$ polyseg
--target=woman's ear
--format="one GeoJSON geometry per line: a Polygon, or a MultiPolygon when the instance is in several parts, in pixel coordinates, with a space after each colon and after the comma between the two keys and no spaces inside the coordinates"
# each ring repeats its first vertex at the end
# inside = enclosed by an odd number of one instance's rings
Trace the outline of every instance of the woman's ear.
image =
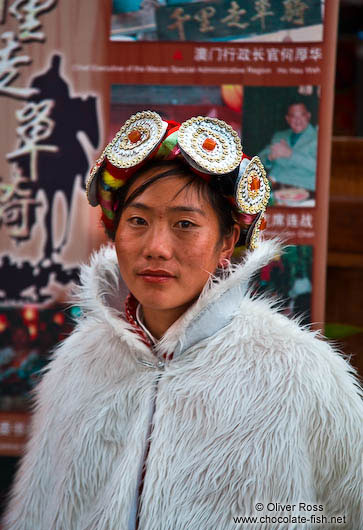
{"type": "Polygon", "coordinates": [[[221,249],[220,252],[219,261],[222,261],[226,259],[230,260],[234,250],[236,244],[240,236],[240,227],[238,224],[234,224],[230,235],[226,236],[223,236],[221,249]]]}

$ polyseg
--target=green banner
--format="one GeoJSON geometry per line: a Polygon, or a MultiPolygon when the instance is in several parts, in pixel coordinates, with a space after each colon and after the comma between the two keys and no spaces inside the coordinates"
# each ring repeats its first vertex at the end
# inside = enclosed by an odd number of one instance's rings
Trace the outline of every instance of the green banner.
{"type": "Polygon", "coordinates": [[[156,9],[156,19],[157,31],[159,40],[202,41],[223,41],[275,32],[288,29],[295,29],[322,23],[321,0],[212,0],[197,2],[187,2],[163,6],[156,9]]]}

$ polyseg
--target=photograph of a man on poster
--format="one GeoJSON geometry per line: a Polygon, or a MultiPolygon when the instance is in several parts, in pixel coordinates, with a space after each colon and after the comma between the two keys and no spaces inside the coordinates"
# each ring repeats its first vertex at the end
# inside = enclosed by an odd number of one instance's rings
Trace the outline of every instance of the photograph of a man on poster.
{"type": "Polygon", "coordinates": [[[112,0],[111,38],[115,41],[197,41],[208,42],[212,41],[281,42],[286,41],[307,42],[322,41],[324,0],[294,0],[290,1],[274,0],[259,2],[250,0],[112,0]]]}
{"type": "Polygon", "coordinates": [[[318,130],[317,123],[318,99],[318,87],[244,87],[243,120],[243,130],[252,130],[252,139],[248,138],[249,143],[245,146],[246,152],[254,152],[250,149],[255,149],[264,165],[271,183],[272,191],[271,205],[299,207],[314,206],[315,202],[318,130]]]}
{"type": "MultiPolygon", "coordinates": [[[[297,101],[289,104],[285,117],[288,128],[274,133],[270,142],[259,154],[261,160],[268,171],[270,180],[273,185],[280,184],[287,185],[294,188],[304,188],[306,193],[301,192],[306,199],[308,195],[307,191],[315,191],[316,158],[317,148],[317,129],[310,123],[311,115],[305,103],[297,101]]],[[[288,197],[288,195],[280,194],[276,190],[275,197],[288,197]]],[[[289,189],[284,187],[281,189],[289,189]]]]}

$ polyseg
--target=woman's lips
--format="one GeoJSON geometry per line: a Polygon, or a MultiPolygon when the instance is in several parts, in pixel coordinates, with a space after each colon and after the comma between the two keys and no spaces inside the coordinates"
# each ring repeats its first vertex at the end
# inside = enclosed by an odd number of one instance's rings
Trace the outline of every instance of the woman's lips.
{"type": "Polygon", "coordinates": [[[151,270],[147,269],[137,273],[145,282],[152,283],[166,283],[175,278],[176,277],[167,271],[161,270],[151,270]]]}

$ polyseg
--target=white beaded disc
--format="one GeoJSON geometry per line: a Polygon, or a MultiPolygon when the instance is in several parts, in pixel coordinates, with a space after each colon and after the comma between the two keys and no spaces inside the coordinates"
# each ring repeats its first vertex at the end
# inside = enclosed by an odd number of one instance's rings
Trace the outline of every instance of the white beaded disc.
{"type": "Polygon", "coordinates": [[[258,247],[258,243],[260,236],[260,228],[262,223],[264,219],[264,212],[260,212],[251,227],[247,234],[246,241],[247,247],[253,250],[257,248],[258,247]]]}
{"type": "Polygon", "coordinates": [[[178,143],[184,155],[191,164],[197,169],[210,174],[227,174],[237,168],[241,160],[242,154],[242,146],[237,133],[227,124],[223,121],[218,119],[198,116],[190,119],[182,123],[178,132],[178,143]],[[208,143],[213,145],[212,150],[205,147],[208,143]]]}
{"type": "Polygon", "coordinates": [[[90,172],[89,176],[86,183],[86,194],[88,201],[91,206],[97,206],[99,203],[97,197],[97,179],[99,171],[102,169],[106,154],[107,146],[100,156],[96,161],[90,172]]]}
{"type": "Polygon", "coordinates": [[[235,196],[237,205],[242,213],[252,214],[256,214],[266,209],[270,195],[270,187],[265,170],[259,158],[256,156],[251,159],[247,165],[247,168],[242,162],[240,169],[240,173],[236,182],[235,196]],[[253,179],[258,179],[259,185],[259,189],[254,191],[252,184],[253,179]]]}
{"type": "Polygon", "coordinates": [[[163,121],[157,113],[150,111],[143,111],[131,116],[124,124],[106,149],[106,155],[111,164],[118,168],[126,169],[134,166],[145,160],[160,142],[165,134],[167,127],[167,123],[163,121]],[[135,141],[131,141],[129,134],[133,134],[140,137],[135,141]]]}

